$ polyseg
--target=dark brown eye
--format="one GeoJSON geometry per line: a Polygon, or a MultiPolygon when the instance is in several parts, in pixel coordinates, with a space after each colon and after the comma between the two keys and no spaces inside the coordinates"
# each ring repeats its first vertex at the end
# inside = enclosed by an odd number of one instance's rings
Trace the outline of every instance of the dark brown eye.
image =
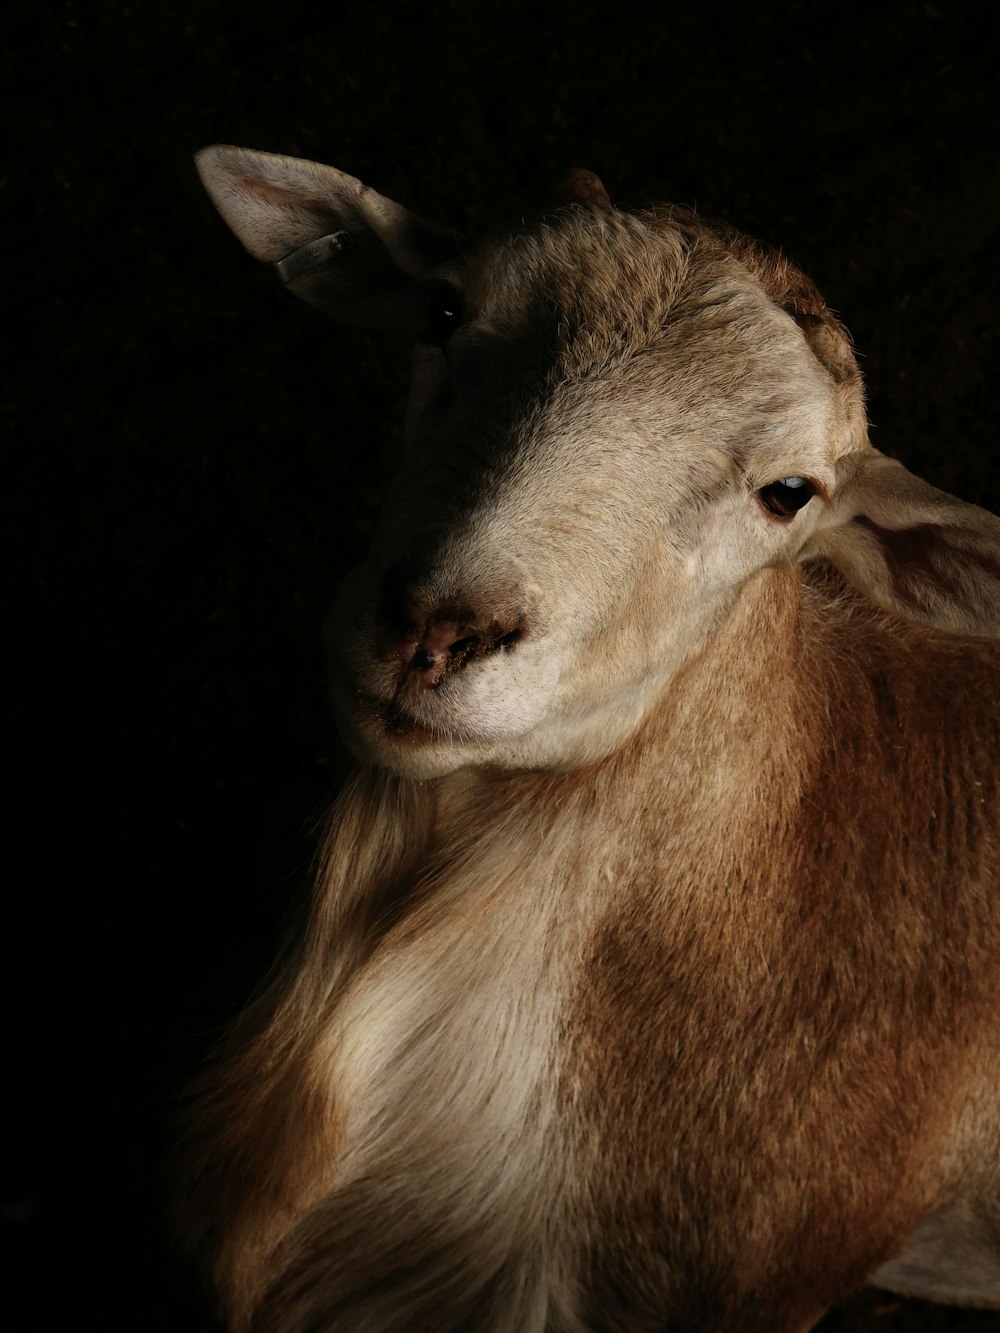
{"type": "Polygon", "coordinates": [[[461,299],[457,291],[452,287],[442,284],[432,290],[428,298],[428,303],[426,323],[419,340],[422,344],[443,347],[452,335],[461,322],[463,313],[461,299]]]}
{"type": "Polygon", "coordinates": [[[807,479],[795,476],[780,479],[760,489],[757,493],[761,502],[770,513],[780,518],[791,518],[808,503],[815,493],[815,488],[807,479]]]}

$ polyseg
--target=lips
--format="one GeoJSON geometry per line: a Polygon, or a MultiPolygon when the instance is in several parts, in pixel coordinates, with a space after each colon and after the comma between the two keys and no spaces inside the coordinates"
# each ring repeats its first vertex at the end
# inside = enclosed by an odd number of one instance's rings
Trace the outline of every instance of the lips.
{"type": "Polygon", "coordinates": [[[398,699],[383,702],[360,690],[354,697],[354,722],[359,729],[370,734],[373,730],[397,739],[420,743],[442,743],[465,739],[462,735],[450,730],[439,719],[432,722],[419,719],[405,709],[398,699]]]}

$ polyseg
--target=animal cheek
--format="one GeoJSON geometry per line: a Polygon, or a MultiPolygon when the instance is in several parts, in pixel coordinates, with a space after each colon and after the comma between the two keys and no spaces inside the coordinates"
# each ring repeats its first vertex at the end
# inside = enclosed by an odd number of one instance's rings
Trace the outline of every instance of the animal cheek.
{"type": "Polygon", "coordinates": [[[705,595],[719,589],[736,586],[754,565],[754,550],[747,534],[734,525],[725,523],[719,518],[700,529],[698,543],[685,555],[684,568],[686,579],[696,594],[705,595]]]}

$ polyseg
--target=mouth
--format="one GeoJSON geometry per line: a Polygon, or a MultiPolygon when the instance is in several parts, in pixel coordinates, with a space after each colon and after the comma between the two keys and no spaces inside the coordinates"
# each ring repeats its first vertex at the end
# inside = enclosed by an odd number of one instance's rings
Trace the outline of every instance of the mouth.
{"type": "Polygon", "coordinates": [[[418,718],[406,709],[398,698],[382,702],[369,693],[358,691],[353,699],[352,720],[358,731],[367,736],[389,737],[406,743],[423,745],[455,743],[472,739],[457,728],[447,726],[440,720],[430,721],[418,718]]]}
{"type": "Polygon", "coordinates": [[[540,673],[524,655],[512,661],[505,652],[494,652],[430,681],[421,663],[377,656],[373,645],[360,636],[337,644],[338,650],[331,663],[331,692],[338,728],[347,747],[364,762],[411,774],[449,771],[456,765],[525,753],[522,738],[537,725],[546,712],[558,674],[551,659],[540,673]]]}

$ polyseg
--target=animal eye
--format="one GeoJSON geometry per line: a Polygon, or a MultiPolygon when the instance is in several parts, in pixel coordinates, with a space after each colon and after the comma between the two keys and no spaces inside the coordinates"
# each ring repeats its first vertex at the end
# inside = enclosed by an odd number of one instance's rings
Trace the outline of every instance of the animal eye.
{"type": "Polygon", "coordinates": [[[806,505],[815,493],[815,488],[807,479],[795,476],[780,479],[760,489],[757,493],[761,502],[768,511],[777,517],[789,518],[806,505]]]}
{"type": "Polygon", "coordinates": [[[426,324],[418,340],[424,344],[442,347],[449,339],[461,322],[463,313],[461,299],[457,291],[450,286],[442,285],[431,290],[428,300],[426,324]]]}

